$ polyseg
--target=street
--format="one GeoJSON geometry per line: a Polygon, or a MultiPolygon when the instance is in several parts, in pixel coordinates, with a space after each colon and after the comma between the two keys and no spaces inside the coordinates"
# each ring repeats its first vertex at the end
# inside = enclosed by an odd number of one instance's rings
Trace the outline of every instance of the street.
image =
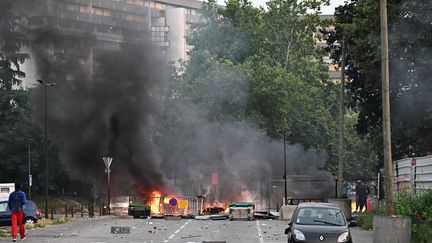
{"type": "MultiPolygon", "coordinates": [[[[109,217],[105,216],[92,219],[82,219],[60,225],[55,225],[28,230],[25,242],[99,242],[145,242],[149,243],[170,242],[176,243],[209,242],[221,242],[244,243],[256,242],[263,243],[271,243],[286,242],[286,237],[283,233],[287,222],[276,220],[236,221],[222,220],[207,220],[181,219],[175,220],[153,219],[134,219],[127,217],[109,217]],[[130,227],[130,234],[111,234],[111,227],[130,227]]],[[[373,236],[371,231],[363,231],[353,228],[352,233],[354,243],[367,243],[372,242],[373,236]]],[[[10,242],[10,239],[1,239],[0,242],[10,242]]]]}

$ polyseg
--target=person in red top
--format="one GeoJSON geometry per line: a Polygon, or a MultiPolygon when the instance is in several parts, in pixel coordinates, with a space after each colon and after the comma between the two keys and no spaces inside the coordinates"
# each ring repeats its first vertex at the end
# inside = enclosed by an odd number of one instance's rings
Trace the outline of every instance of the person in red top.
{"type": "Polygon", "coordinates": [[[15,191],[13,192],[9,195],[8,206],[11,211],[12,229],[12,234],[13,242],[16,242],[17,234],[17,222],[20,228],[20,232],[21,240],[25,240],[25,231],[23,223],[23,206],[26,202],[26,196],[24,192],[20,191],[21,188],[19,184],[16,184],[15,191]]]}

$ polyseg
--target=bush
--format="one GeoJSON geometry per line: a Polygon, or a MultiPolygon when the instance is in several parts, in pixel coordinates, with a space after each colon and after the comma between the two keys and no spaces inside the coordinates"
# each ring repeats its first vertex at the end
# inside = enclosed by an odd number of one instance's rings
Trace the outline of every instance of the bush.
{"type": "Polygon", "coordinates": [[[385,215],[385,208],[383,207],[379,207],[381,208],[375,209],[369,213],[370,212],[363,213],[356,217],[356,220],[355,220],[358,226],[359,227],[364,230],[372,230],[373,228],[373,217],[376,215],[382,216],[385,215]]]}
{"type": "MultiPolygon", "coordinates": [[[[412,241],[416,243],[430,243],[432,238],[432,190],[426,190],[425,192],[419,195],[413,196],[404,196],[398,199],[394,204],[394,213],[401,216],[410,217],[412,224],[412,241]]],[[[385,214],[385,208],[384,206],[375,210],[370,213],[365,213],[360,215],[356,218],[356,222],[358,226],[362,229],[367,230],[373,229],[373,216],[377,215],[384,216],[385,214]]]]}
{"type": "Polygon", "coordinates": [[[412,236],[413,242],[424,243],[428,243],[432,237],[432,190],[426,190],[425,192],[419,195],[413,196],[407,196],[400,199],[395,203],[395,214],[410,217],[412,220],[412,236]]]}

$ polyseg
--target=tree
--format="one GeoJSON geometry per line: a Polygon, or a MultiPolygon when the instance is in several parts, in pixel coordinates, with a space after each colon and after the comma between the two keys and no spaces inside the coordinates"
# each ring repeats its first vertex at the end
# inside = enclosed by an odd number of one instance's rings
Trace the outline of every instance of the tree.
{"type": "Polygon", "coordinates": [[[28,54],[20,52],[24,42],[24,37],[22,33],[22,27],[20,24],[20,17],[13,12],[13,7],[11,1],[0,0],[0,5],[0,132],[0,161],[2,168],[0,176],[3,180],[13,181],[17,180],[22,182],[26,181],[26,175],[21,172],[26,171],[27,165],[27,149],[28,145],[32,140],[36,141],[35,130],[32,130],[27,103],[28,92],[21,90],[20,86],[25,74],[21,71],[20,67],[29,56],[28,54]]]}
{"type": "MultiPolygon", "coordinates": [[[[432,88],[427,69],[429,54],[431,50],[431,39],[429,23],[425,20],[432,9],[430,2],[420,2],[408,0],[392,0],[388,5],[390,43],[390,70],[391,92],[392,122],[392,134],[394,159],[402,158],[410,155],[414,152],[419,155],[425,155],[431,150],[432,145],[427,135],[432,131],[430,119],[431,115],[430,100],[429,94],[432,88]]],[[[379,155],[382,159],[382,148],[381,71],[380,66],[379,1],[355,0],[338,8],[335,14],[336,22],[336,31],[330,35],[328,42],[333,50],[333,58],[339,61],[340,50],[336,43],[342,41],[342,32],[346,39],[348,48],[347,61],[348,65],[347,74],[350,80],[348,87],[351,98],[350,107],[359,109],[359,121],[357,125],[357,131],[366,137],[379,148],[379,155]]]]}

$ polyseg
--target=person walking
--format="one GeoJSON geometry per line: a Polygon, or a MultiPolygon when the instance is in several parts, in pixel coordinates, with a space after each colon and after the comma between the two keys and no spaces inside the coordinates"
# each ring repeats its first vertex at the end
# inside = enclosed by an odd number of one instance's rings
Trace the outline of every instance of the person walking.
{"type": "Polygon", "coordinates": [[[366,184],[365,184],[361,181],[360,181],[356,189],[356,193],[357,199],[359,203],[359,207],[360,211],[358,212],[363,212],[363,207],[366,207],[366,211],[367,209],[367,199],[369,191],[369,190],[366,184]]]}
{"type": "Polygon", "coordinates": [[[359,193],[361,185],[361,181],[359,180],[358,180],[355,187],[355,192],[356,206],[356,210],[354,211],[359,212],[360,205],[359,194],[361,193],[359,193]]]}
{"type": "Polygon", "coordinates": [[[20,190],[21,188],[20,184],[17,183],[15,187],[15,191],[13,192],[9,195],[8,206],[11,211],[12,229],[12,236],[13,242],[16,242],[17,236],[17,223],[18,223],[20,230],[21,241],[25,239],[25,231],[23,223],[23,206],[26,202],[26,197],[25,193],[20,190]]]}

